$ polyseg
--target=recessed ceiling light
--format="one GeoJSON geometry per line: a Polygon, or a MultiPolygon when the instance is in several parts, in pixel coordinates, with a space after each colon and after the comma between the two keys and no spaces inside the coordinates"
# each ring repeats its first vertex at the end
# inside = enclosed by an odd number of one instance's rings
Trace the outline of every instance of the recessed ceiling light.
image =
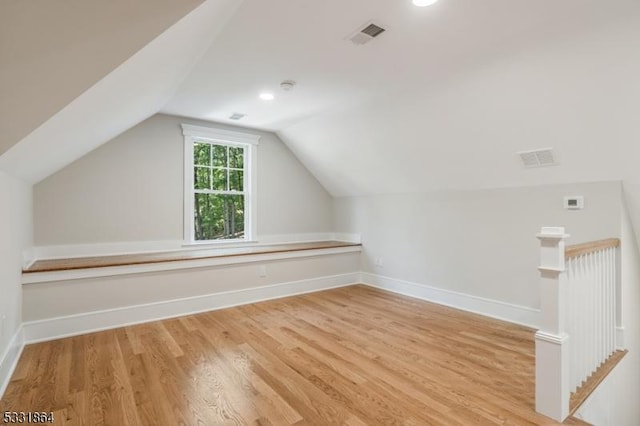
{"type": "Polygon", "coordinates": [[[438,1],[439,0],[412,0],[413,4],[420,7],[423,7],[432,5],[438,1]]]}
{"type": "Polygon", "coordinates": [[[266,93],[262,93],[259,95],[260,99],[267,101],[269,101],[274,100],[274,96],[272,93],[268,93],[264,92],[266,93]]]}

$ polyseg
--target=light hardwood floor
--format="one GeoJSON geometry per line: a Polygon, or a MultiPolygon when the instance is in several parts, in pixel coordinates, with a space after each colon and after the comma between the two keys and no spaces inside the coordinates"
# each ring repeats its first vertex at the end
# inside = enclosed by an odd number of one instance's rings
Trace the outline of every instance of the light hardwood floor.
{"type": "Polygon", "coordinates": [[[555,422],[534,412],[534,356],[533,330],[362,286],[350,287],[294,297],[31,345],[26,347],[13,378],[0,404],[0,411],[53,411],[58,425],[180,425],[255,424],[266,425],[341,424],[362,425],[402,424],[413,425],[547,425],[555,422]]]}

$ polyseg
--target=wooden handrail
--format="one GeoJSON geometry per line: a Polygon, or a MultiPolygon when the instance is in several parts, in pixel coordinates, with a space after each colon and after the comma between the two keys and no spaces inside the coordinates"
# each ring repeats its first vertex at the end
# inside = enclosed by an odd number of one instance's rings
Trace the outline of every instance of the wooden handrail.
{"type": "Polygon", "coordinates": [[[608,248],[612,248],[619,247],[620,243],[620,239],[616,238],[610,238],[606,239],[568,246],[565,249],[565,259],[569,259],[577,257],[586,254],[602,250],[608,248]]]}

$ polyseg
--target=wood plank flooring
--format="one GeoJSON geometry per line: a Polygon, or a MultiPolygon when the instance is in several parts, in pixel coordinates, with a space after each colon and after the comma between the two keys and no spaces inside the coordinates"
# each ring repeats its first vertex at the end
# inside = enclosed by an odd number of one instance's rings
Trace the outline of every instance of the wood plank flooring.
{"type": "Polygon", "coordinates": [[[324,425],[337,424],[360,425],[547,425],[556,423],[534,412],[534,330],[362,286],[355,286],[79,336],[27,346],[0,405],[0,411],[53,411],[56,425],[324,425]]]}
{"type": "Polygon", "coordinates": [[[189,250],[149,253],[87,257],[63,259],[48,259],[38,260],[28,267],[23,269],[23,273],[31,273],[61,271],[119,266],[124,266],[170,262],[251,255],[327,249],[333,248],[358,247],[362,244],[337,241],[321,241],[314,242],[248,246],[227,248],[196,248],[189,250]]]}

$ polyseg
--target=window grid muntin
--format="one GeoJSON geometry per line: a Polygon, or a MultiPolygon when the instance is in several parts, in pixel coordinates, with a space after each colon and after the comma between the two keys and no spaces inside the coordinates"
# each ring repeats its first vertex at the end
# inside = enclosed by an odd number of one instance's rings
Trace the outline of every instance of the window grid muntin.
{"type": "Polygon", "coordinates": [[[197,167],[209,169],[209,190],[195,188],[196,184],[195,178],[193,184],[193,188],[194,193],[216,193],[214,191],[219,191],[219,193],[232,195],[237,194],[246,194],[247,180],[247,145],[243,144],[231,143],[219,141],[211,139],[198,138],[193,140],[194,149],[197,144],[206,144],[210,146],[209,153],[209,165],[197,164],[194,158],[193,165],[193,170],[197,167]],[[226,189],[222,190],[217,189],[213,190],[213,169],[218,170],[225,170],[226,182],[226,189]],[[218,166],[214,166],[214,146],[224,146],[226,149],[226,164],[224,167],[218,166]],[[242,172],[242,183],[243,191],[230,190],[230,170],[242,172]],[[230,148],[242,149],[242,168],[230,167],[230,158],[229,154],[230,148]],[[213,192],[199,192],[201,191],[211,191],[213,192]]]}

